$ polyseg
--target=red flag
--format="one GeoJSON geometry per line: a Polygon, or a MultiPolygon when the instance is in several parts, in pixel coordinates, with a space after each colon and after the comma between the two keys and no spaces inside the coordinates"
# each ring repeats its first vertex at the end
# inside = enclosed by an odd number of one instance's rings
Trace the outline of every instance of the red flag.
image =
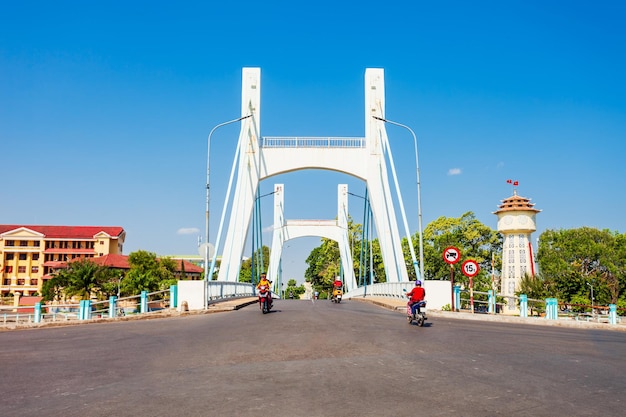
{"type": "Polygon", "coordinates": [[[506,183],[509,184],[513,183],[512,182],[512,180],[511,179],[507,179],[506,183]]]}
{"type": "Polygon", "coordinates": [[[519,184],[519,182],[518,181],[514,181],[513,185],[516,186],[520,185],[519,184]]]}

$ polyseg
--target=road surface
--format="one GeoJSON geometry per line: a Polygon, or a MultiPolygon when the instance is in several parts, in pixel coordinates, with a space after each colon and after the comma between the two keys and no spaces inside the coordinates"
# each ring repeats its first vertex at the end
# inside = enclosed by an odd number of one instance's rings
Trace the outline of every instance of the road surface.
{"type": "Polygon", "coordinates": [[[83,324],[73,326],[0,332],[0,414],[7,416],[279,416],[292,417],[303,416],[622,416],[625,405],[620,401],[626,391],[626,333],[619,332],[448,319],[432,317],[425,328],[408,325],[403,315],[365,302],[347,301],[337,304],[325,300],[276,300],[273,312],[263,316],[256,305],[229,312],[124,322],[83,324]]]}

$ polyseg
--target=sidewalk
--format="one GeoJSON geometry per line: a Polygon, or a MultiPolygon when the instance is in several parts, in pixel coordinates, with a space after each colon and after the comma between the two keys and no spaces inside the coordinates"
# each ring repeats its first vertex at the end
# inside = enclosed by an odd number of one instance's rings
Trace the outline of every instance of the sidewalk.
{"type": "MultiPolygon", "coordinates": [[[[426,309],[426,313],[429,318],[436,317],[455,319],[470,320],[491,321],[534,325],[553,326],[574,328],[597,329],[619,331],[626,331],[626,324],[624,320],[614,325],[604,323],[581,321],[563,318],[556,320],[551,320],[541,317],[530,317],[526,318],[515,316],[487,314],[481,313],[459,312],[432,310],[426,309]]],[[[350,301],[365,302],[369,302],[379,306],[405,314],[406,308],[406,300],[398,298],[374,297],[366,297],[364,298],[351,298],[350,301]]]]}

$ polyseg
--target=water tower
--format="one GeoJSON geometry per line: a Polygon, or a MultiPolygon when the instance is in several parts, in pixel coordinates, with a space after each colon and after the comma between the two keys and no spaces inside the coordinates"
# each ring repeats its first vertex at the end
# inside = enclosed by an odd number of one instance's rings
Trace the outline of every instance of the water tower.
{"type": "MultiPolygon", "coordinates": [[[[498,217],[497,229],[503,236],[501,283],[501,295],[508,297],[513,297],[520,286],[521,279],[526,275],[535,276],[534,260],[531,235],[536,229],[536,214],[540,212],[529,199],[516,195],[518,190],[514,189],[514,195],[503,200],[499,206],[498,210],[494,212],[498,217]]],[[[513,299],[509,299],[504,313],[515,313],[518,309],[513,299]]]]}

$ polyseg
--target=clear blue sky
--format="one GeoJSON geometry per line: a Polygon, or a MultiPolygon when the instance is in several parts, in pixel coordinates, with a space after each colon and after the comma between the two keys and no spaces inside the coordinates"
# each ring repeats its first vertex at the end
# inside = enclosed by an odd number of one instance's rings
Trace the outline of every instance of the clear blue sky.
{"type": "MultiPolygon", "coordinates": [[[[262,76],[262,136],[364,136],[364,71],[369,67],[385,68],[387,118],[410,126],[418,135],[424,225],[441,216],[458,217],[469,210],[495,230],[497,204],[514,192],[507,179],[519,180],[518,194],[531,198],[539,210],[537,237],[543,230],[588,226],[625,232],[624,198],[626,121],[626,1],[496,1],[300,2],[272,0],[251,2],[69,1],[26,1],[4,3],[0,17],[0,131],[3,189],[0,198],[0,223],[123,226],[127,232],[125,254],[142,248],[161,255],[197,252],[197,237],[204,231],[207,134],[214,125],[240,116],[241,67],[260,67],[262,76]]],[[[337,183],[348,183],[350,192],[364,195],[364,184],[339,174],[306,170],[263,183],[261,193],[272,192],[274,183],[284,183],[287,218],[335,218],[337,183]]],[[[216,234],[239,127],[234,125],[217,130],[211,150],[211,235],[216,234]]],[[[411,230],[417,230],[415,168],[412,138],[405,129],[388,126],[411,230]]],[[[283,260],[284,277],[301,279],[305,258],[320,239],[300,239],[285,249],[283,260]]],[[[349,202],[354,220],[362,222],[363,201],[353,197],[349,202]]],[[[264,228],[271,227],[272,196],[263,200],[264,228]]],[[[263,242],[270,246],[272,236],[265,234],[263,242]]]]}

